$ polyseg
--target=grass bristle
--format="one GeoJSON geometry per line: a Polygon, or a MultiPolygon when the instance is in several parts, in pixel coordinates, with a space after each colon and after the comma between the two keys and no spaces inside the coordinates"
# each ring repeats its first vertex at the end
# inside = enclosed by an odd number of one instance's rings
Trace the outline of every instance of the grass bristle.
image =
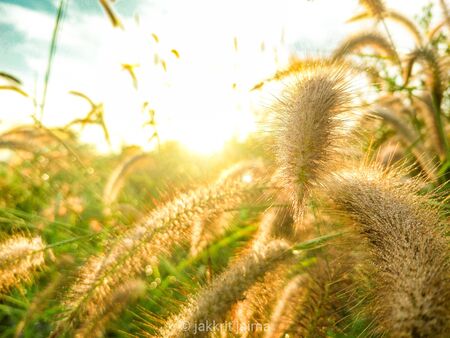
{"type": "Polygon", "coordinates": [[[12,287],[21,283],[24,282],[30,281],[33,272],[40,268],[44,263],[44,253],[45,245],[40,237],[29,238],[27,237],[15,235],[0,242],[0,293],[7,291],[12,287]]]}
{"type": "Polygon", "coordinates": [[[358,226],[359,231],[366,239],[371,255],[369,259],[370,271],[369,278],[373,281],[372,298],[369,308],[379,331],[398,337],[442,337],[448,330],[450,311],[450,295],[448,245],[443,233],[444,229],[440,219],[439,211],[429,198],[418,194],[419,183],[406,179],[403,174],[395,171],[383,171],[374,167],[362,168],[335,175],[329,185],[330,197],[335,201],[338,208],[351,216],[358,226]]]}
{"type": "Polygon", "coordinates": [[[290,257],[289,251],[290,245],[283,241],[274,241],[268,243],[265,247],[258,251],[253,251],[235,261],[233,265],[229,266],[227,270],[213,281],[211,285],[203,290],[195,297],[188,301],[188,305],[183,308],[179,314],[169,319],[159,333],[159,337],[176,337],[207,336],[210,332],[199,332],[195,334],[197,328],[208,323],[215,323],[220,324],[226,317],[232,306],[243,297],[245,292],[261,278],[267,273],[277,267],[279,263],[283,262],[290,257]]]}
{"type": "Polygon", "coordinates": [[[360,0],[359,2],[373,17],[380,18],[382,17],[386,10],[385,6],[384,1],[380,0],[360,0]]]}
{"type": "Polygon", "coordinates": [[[311,61],[308,65],[286,88],[272,109],[276,114],[274,126],[275,138],[275,151],[278,168],[277,177],[291,200],[293,207],[296,221],[300,224],[303,205],[311,190],[317,183],[323,174],[331,170],[342,139],[348,132],[348,126],[345,122],[346,119],[351,120],[353,110],[351,88],[351,73],[348,67],[320,61],[311,61]]]}
{"type": "Polygon", "coordinates": [[[363,31],[353,35],[347,38],[339,44],[332,54],[332,59],[337,60],[341,59],[347,55],[351,54],[357,50],[364,48],[370,48],[374,50],[378,53],[393,60],[395,59],[396,53],[391,44],[384,36],[377,32],[373,31],[369,31],[367,32],[363,31]]]}
{"type": "Polygon", "coordinates": [[[146,265],[155,260],[158,261],[158,257],[172,251],[177,245],[186,242],[195,220],[206,212],[219,212],[237,206],[246,197],[254,193],[255,183],[244,182],[240,179],[228,180],[222,184],[214,184],[182,195],[165,205],[155,209],[150,215],[127,231],[121,236],[113,240],[105,254],[93,257],[80,271],[78,279],[67,294],[65,307],[66,311],[64,318],[60,322],[54,334],[73,330],[83,325],[86,319],[94,315],[114,292],[119,286],[133,278],[139,273],[144,271],[146,265]]]}

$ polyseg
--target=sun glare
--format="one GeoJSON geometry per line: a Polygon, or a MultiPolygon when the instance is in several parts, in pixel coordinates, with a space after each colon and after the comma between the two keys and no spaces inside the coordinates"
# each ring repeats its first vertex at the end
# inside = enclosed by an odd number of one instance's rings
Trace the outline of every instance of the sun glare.
{"type": "MultiPolygon", "coordinates": [[[[262,51],[260,45],[254,44],[236,51],[233,42],[239,39],[230,35],[226,42],[217,44],[223,59],[220,67],[206,59],[204,48],[199,48],[194,42],[186,44],[176,39],[149,43],[147,34],[140,29],[127,32],[114,32],[119,38],[112,38],[104,46],[100,54],[105,56],[107,70],[104,73],[105,82],[100,94],[105,104],[105,118],[115,144],[133,143],[147,149],[153,147],[155,143],[149,143],[149,137],[154,131],[149,126],[142,128],[148,121],[149,110],[155,113],[155,128],[162,141],[174,140],[179,142],[191,150],[205,154],[216,152],[223,148],[225,142],[233,138],[243,141],[256,127],[254,113],[257,108],[251,88],[262,79],[269,76],[279,65],[281,57],[289,55],[283,46],[277,46],[276,54],[262,51]],[[117,47],[117,39],[121,41],[121,46],[126,46],[125,50],[117,47]],[[141,110],[143,101],[148,103],[146,111],[141,110]],[[131,65],[126,70],[122,65],[131,65]],[[122,69],[116,66],[121,63],[122,69]],[[115,54],[113,58],[106,57],[115,54]],[[135,89],[132,85],[134,80],[135,89]]],[[[87,138],[99,145],[99,141],[92,136],[87,138]]]]}
{"type": "MultiPolygon", "coordinates": [[[[102,42],[91,46],[92,53],[86,63],[62,52],[58,54],[52,66],[52,74],[45,111],[42,121],[45,125],[57,127],[87,116],[91,108],[87,101],[69,94],[70,90],[82,92],[96,104],[101,104],[104,110],[104,120],[110,136],[110,144],[106,141],[102,129],[94,125],[83,128],[74,127],[79,133],[82,141],[95,145],[100,152],[119,151],[123,145],[137,145],[148,151],[157,145],[153,136],[156,131],[161,142],[178,141],[190,150],[204,154],[220,151],[229,139],[243,140],[256,129],[255,113],[260,105],[258,95],[251,91],[255,84],[268,77],[287,61],[288,51],[284,41],[284,33],[281,28],[255,32],[245,25],[238,24],[233,31],[223,30],[227,22],[212,22],[206,36],[201,26],[186,26],[186,31],[181,32],[168,25],[164,18],[155,18],[150,22],[141,19],[147,14],[143,13],[139,23],[132,18],[123,19],[126,29],[111,28],[105,18],[96,18],[98,29],[94,40],[102,42]]],[[[90,41],[79,38],[82,25],[68,16],[58,39],[61,51],[69,45],[85,51],[90,41]]],[[[32,115],[33,109],[19,109],[14,100],[9,106],[8,115],[21,117],[22,121],[32,115]]],[[[42,70],[45,66],[45,58],[29,62],[34,68],[42,70]]],[[[35,95],[42,98],[42,88],[37,86],[35,95]]],[[[49,24],[54,20],[49,15],[49,24]]],[[[188,20],[182,16],[179,20],[188,20]]],[[[34,123],[30,118],[27,123],[34,123]]]]}

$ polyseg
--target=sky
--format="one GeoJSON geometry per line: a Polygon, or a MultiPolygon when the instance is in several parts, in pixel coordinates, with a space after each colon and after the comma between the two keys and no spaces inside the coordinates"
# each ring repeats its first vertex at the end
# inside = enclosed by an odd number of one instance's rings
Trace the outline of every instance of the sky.
{"type": "MultiPolygon", "coordinates": [[[[287,64],[291,55],[326,55],[348,34],[355,30],[355,24],[345,24],[346,19],[362,10],[357,0],[170,0],[115,0],[112,6],[126,29],[113,28],[98,0],[68,0],[68,5],[58,38],[58,44],[51,73],[43,121],[46,126],[60,126],[87,114],[90,105],[80,98],[69,94],[70,90],[84,93],[97,103],[103,103],[106,123],[111,135],[112,148],[105,142],[101,129],[95,126],[87,128],[81,135],[83,141],[95,144],[99,151],[118,151],[121,146],[135,144],[150,148],[155,145],[147,141],[153,132],[150,126],[142,127],[148,119],[148,112],[142,111],[143,102],[148,102],[148,109],[153,109],[161,141],[178,140],[193,150],[206,153],[219,150],[228,138],[242,138],[258,128],[254,115],[271,97],[270,93],[249,90],[256,84],[287,64]],[[123,69],[123,64],[136,65],[137,88],[128,72],[123,69]]],[[[26,90],[41,100],[50,42],[59,0],[0,0],[0,70],[20,78],[26,90]]],[[[33,107],[31,100],[11,91],[0,91],[0,132],[14,125],[30,123],[33,107]]],[[[429,1],[425,0],[389,0],[386,5],[401,11],[412,18],[429,1]]],[[[405,51],[413,45],[409,37],[393,27],[394,37],[405,51]]]]}

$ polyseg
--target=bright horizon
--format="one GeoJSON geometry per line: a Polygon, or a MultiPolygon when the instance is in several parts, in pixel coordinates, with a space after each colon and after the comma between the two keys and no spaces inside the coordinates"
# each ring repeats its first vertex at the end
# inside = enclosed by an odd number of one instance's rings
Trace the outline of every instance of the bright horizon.
{"type": "MultiPolygon", "coordinates": [[[[272,95],[268,91],[249,91],[256,84],[287,64],[291,55],[326,55],[347,34],[355,29],[355,24],[345,24],[345,20],[362,10],[356,0],[335,1],[327,0],[237,1],[178,0],[162,1],[115,1],[112,5],[125,26],[125,31],[113,27],[97,1],[70,1],[58,38],[58,44],[50,79],[43,123],[48,126],[60,126],[87,114],[89,106],[85,101],[68,93],[72,90],[87,94],[95,103],[104,103],[106,124],[111,135],[112,150],[117,151],[121,145],[139,145],[146,149],[153,147],[147,142],[153,131],[150,127],[141,127],[149,118],[142,111],[143,102],[148,102],[149,109],[154,109],[158,132],[162,141],[176,140],[195,152],[208,153],[220,150],[226,141],[234,137],[242,139],[258,128],[254,116],[272,95]],[[137,89],[133,87],[133,80],[122,64],[139,65],[134,69],[138,80],[137,89]]],[[[0,0],[0,42],[5,52],[0,61],[0,70],[16,76],[23,81],[25,90],[41,98],[51,36],[59,1],[47,0],[38,2],[0,0]]],[[[32,123],[33,102],[13,92],[0,91],[2,106],[0,114],[0,132],[15,125],[32,123]]],[[[387,4],[413,18],[428,1],[387,1],[387,4]]],[[[100,128],[94,125],[81,134],[82,140],[96,145],[100,151],[109,151],[100,128]]],[[[393,27],[394,36],[405,50],[412,45],[409,37],[393,27]]]]}

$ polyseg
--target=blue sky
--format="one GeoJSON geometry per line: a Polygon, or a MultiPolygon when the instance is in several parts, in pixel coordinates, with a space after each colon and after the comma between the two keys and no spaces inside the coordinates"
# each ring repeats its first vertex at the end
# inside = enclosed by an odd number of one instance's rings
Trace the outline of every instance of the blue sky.
{"type": "MultiPolygon", "coordinates": [[[[292,53],[314,55],[327,53],[346,35],[356,27],[345,24],[345,20],[360,10],[357,0],[189,0],[116,0],[113,7],[125,24],[125,32],[113,29],[97,0],[69,0],[68,9],[60,32],[58,48],[52,72],[44,121],[50,125],[60,125],[86,114],[88,108],[85,103],[67,94],[70,89],[85,92],[97,102],[104,102],[107,122],[113,136],[115,149],[122,144],[133,143],[144,144],[149,132],[142,130],[143,116],[140,110],[143,101],[150,101],[156,111],[161,134],[164,139],[178,139],[196,149],[209,144],[217,148],[223,143],[223,138],[246,134],[255,127],[252,114],[266,97],[258,97],[249,93],[248,89],[284,65],[292,53]],[[139,80],[139,90],[134,90],[130,77],[122,69],[122,63],[139,64],[136,70],[139,80]],[[238,39],[239,50],[235,52],[233,45],[234,38],[238,39]],[[151,33],[159,35],[159,44],[153,40],[151,33]],[[175,58],[172,49],[179,51],[180,59],[175,58]],[[164,60],[167,70],[160,66],[164,60]]],[[[55,16],[59,0],[0,0],[0,70],[13,74],[23,80],[26,89],[40,97],[55,16]]],[[[19,123],[30,123],[31,105],[16,94],[0,92],[0,99],[3,103],[0,113],[0,131],[19,123]]],[[[386,2],[410,16],[418,12],[427,0],[392,0],[386,2]]],[[[101,131],[94,128],[82,136],[86,141],[95,143],[103,150],[108,149],[101,139],[101,131]]],[[[406,50],[410,41],[400,32],[397,38],[406,50]]]]}

